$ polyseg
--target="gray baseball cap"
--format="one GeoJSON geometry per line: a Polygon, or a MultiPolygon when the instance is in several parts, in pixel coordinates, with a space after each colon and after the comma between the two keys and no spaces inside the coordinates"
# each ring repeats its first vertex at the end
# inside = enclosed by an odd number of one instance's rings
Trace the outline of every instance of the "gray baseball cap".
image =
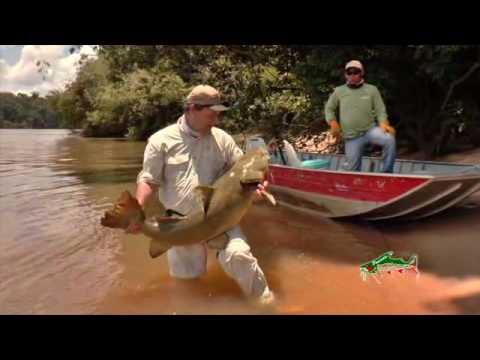
{"type": "Polygon", "coordinates": [[[208,85],[199,85],[193,88],[193,89],[187,97],[186,102],[188,104],[193,104],[206,106],[210,105],[209,108],[217,112],[221,112],[229,110],[229,108],[223,104],[219,91],[212,87],[208,85]]]}

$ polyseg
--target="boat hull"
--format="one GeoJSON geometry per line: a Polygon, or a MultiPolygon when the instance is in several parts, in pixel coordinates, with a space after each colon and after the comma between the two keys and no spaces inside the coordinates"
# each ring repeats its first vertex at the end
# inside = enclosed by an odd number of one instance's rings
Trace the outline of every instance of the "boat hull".
{"type": "Polygon", "coordinates": [[[271,165],[268,177],[271,191],[276,197],[279,204],[300,211],[317,214],[332,218],[359,218],[370,220],[402,219],[407,220],[422,218],[433,215],[457,204],[473,193],[480,189],[480,173],[439,175],[373,174],[369,173],[303,169],[277,165],[271,165]]]}

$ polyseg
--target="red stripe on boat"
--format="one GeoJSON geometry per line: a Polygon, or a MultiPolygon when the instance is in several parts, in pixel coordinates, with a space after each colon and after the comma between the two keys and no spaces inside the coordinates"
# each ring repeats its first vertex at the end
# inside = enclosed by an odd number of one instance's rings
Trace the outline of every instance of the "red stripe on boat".
{"type": "Polygon", "coordinates": [[[385,202],[403,194],[425,183],[428,179],[397,176],[373,176],[362,173],[356,174],[351,174],[340,172],[336,173],[283,167],[272,165],[269,168],[268,179],[269,183],[273,185],[324,195],[342,198],[362,201],[385,202]]]}

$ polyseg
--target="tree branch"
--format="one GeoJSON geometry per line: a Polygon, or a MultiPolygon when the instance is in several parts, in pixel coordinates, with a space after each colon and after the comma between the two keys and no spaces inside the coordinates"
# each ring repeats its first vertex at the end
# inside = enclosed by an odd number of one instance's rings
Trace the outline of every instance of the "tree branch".
{"type": "Polygon", "coordinates": [[[441,111],[444,111],[446,106],[447,105],[453,91],[454,87],[455,87],[466,80],[467,79],[480,67],[480,62],[475,62],[472,66],[463,76],[456,80],[452,82],[450,86],[444,101],[441,107],[441,111]]]}
{"type": "Polygon", "coordinates": [[[293,91],[301,91],[304,90],[298,87],[290,87],[286,86],[284,87],[274,86],[269,88],[271,89],[269,90],[276,91],[290,90],[293,91]]]}

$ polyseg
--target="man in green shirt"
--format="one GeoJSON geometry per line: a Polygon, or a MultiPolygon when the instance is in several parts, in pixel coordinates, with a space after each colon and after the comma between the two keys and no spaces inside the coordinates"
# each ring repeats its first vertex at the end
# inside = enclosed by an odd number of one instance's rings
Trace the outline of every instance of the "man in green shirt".
{"type": "Polygon", "coordinates": [[[338,139],[341,131],[345,141],[345,149],[348,165],[345,170],[356,171],[361,171],[361,161],[366,145],[371,144],[382,146],[384,155],[383,172],[392,174],[396,155],[395,129],[389,125],[388,118],[385,105],[379,91],[376,86],[364,82],[364,67],[359,61],[351,60],[345,67],[346,84],[336,88],[327,101],[325,108],[326,121],[330,126],[331,133],[338,139]]]}

